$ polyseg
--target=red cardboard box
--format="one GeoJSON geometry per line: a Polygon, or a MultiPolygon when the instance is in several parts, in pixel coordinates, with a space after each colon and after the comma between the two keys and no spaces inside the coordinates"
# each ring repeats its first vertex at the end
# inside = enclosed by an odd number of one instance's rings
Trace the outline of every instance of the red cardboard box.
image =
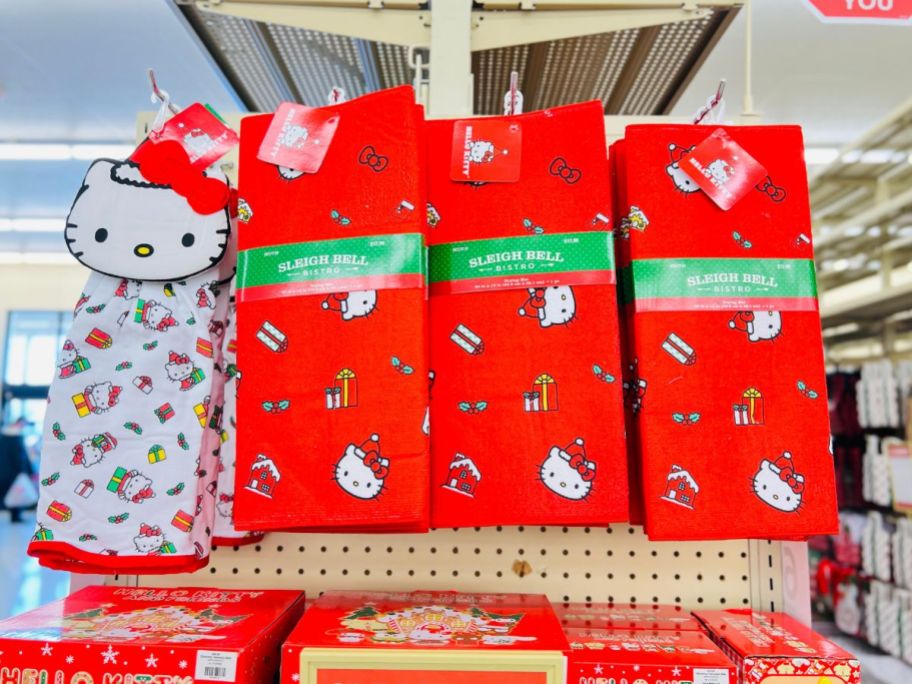
{"type": "Polygon", "coordinates": [[[651,605],[600,603],[563,603],[554,605],[554,609],[564,628],[587,628],[607,630],[661,630],[684,631],[702,631],[702,626],[687,610],[679,606],[655,604],[651,605]]]}
{"type": "Polygon", "coordinates": [[[753,684],[861,684],[860,662],[852,655],[789,616],[781,613],[754,613],[747,608],[719,611],[699,611],[694,615],[703,622],[711,637],[738,666],[742,682],[753,684]]]}
{"type": "Polygon", "coordinates": [[[599,630],[570,628],[566,630],[571,649],[567,681],[606,684],[613,682],[628,682],[632,684],[736,684],[737,678],[736,667],[703,632],[675,632],[659,630],[599,630]]]}
{"type": "Polygon", "coordinates": [[[24,614],[0,622],[0,682],[7,684],[141,684],[190,684],[206,682],[231,682],[249,684],[272,681],[278,667],[279,646],[303,611],[304,594],[294,591],[243,591],[202,588],[159,589],[93,586],[24,614]]]}
{"type": "Polygon", "coordinates": [[[309,609],[283,646],[281,684],[367,684],[366,674],[371,684],[468,684],[487,681],[483,676],[496,676],[498,684],[564,684],[568,644],[547,598],[539,595],[500,594],[478,595],[443,592],[384,593],[333,591],[322,595],[309,609]]]}

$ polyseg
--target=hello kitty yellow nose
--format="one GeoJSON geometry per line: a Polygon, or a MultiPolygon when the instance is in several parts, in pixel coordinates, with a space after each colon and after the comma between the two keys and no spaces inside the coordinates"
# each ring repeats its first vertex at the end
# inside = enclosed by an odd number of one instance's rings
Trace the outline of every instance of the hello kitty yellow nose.
{"type": "Polygon", "coordinates": [[[150,245],[146,243],[136,245],[134,249],[134,255],[141,257],[145,257],[149,256],[154,252],[154,248],[150,245]]]}
{"type": "Polygon", "coordinates": [[[353,481],[353,485],[356,487],[360,486],[359,485],[359,482],[357,481],[353,481]]]}
{"type": "Polygon", "coordinates": [[[779,495],[773,495],[773,497],[772,498],[777,501],[780,499],[779,495]]]}

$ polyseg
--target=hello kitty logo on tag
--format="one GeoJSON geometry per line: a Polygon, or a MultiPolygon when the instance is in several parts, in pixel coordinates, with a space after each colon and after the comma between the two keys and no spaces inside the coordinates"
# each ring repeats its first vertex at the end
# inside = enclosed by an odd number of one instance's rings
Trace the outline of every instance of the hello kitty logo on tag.
{"type": "Polygon", "coordinates": [[[728,210],[768,175],[766,169],[735,141],[728,134],[724,129],[718,128],[705,140],[682,155],[677,163],[679,170],[701,189],[723,210],[728,210]]]}
{"type": "Polygon", "coordinates": [[[522,133],[520,123],[514,120],[496,119],[457,120],[454,124],[450,176],[452,180],[467,182],[515,182],[519,180],[521,157],[521,147],[522,133]]]}
{"type": "Polygon", "coordinates": [[[149,140],[157,144],[166,141],[175,141],[181,144],[188,154],[191,165],[201,170],[210,166],[238,144],[239,138],[236,132],[229,128],[213,109],[200,103],[194,103],[164,123],[161,130],[149,132],[149,140]]]}
{"type": "Polygon", "coordinates": [[[278,166],[281,176],[288,180],[293,180],[305,173],[317,173],[321,167],[340,120],[340,115],[334,111],[323,108],[314,108],[284,101],[277,109],[258,151],[257,159],[278,166]]]}

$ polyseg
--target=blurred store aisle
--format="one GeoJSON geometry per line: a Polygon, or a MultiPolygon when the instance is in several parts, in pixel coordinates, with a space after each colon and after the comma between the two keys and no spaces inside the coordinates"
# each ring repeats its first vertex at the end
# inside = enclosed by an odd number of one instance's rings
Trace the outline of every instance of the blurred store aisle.
{"type": "Polygon", "coordinates": [[[68,593],[70,573],[48,570],[39,566],[36,560],[26,555],[26,548],[34,530],[34,515],[26,514],[22,523],[12,524],[7,513],[0,513],[0,595],[0,618],[21,613],[62,597],[68,593]]]}

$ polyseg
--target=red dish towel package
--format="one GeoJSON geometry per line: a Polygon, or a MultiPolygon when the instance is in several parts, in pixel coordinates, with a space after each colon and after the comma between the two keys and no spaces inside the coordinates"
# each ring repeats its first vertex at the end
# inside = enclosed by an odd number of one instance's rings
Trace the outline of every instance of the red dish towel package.
{"type": "Polygon", "coordinates": [[[611,199],[601,106],[591,102],[517,116],[427,123],[431,315],[432,526],[437,527],[481,526],[503,524],[602,524],[627,519],[627,494],[616,297],[610,217],[611,199]]]}
{"type": "Polygon", "coordinates": [[[409,87],[401,87],[318,110],[288,105],[288,116],[258,115],[243,120],[239,188],[239,260],[237,294],[237,365],[240,372],[234,513],[236,529],[425,530],[428,516],[427,361],[424,227],[425,213],[420,144],[422,114],[409,87]],[[315,173],[265,161],[275,150],[325,154],[315,173]]]}
{"type": "Polygon", "coordinates": [[[657,540],[736,538],[792,539],[837,532],[837,516],[820,321],[817,305],[806,174],[800,128],[791,126],[724,128],[678,125],[628,127],[622,157],[626,217],[621,223],[626,282],[630,282],[632,353],[625,381],[638,424],[647,534],[657,540]]]}

